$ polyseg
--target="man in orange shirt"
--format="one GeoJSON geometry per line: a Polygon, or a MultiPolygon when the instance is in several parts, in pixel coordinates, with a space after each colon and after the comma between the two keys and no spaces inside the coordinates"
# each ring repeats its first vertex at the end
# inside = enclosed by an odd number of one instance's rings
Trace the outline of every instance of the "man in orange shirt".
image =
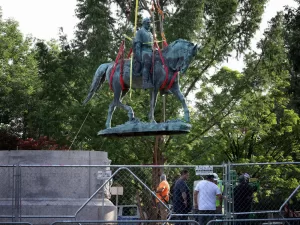
{"type": "Polygon", "coordinates": [[[169,194],[170,188],[169,184],[166,179],[166,175],[164,174],[163,173],[160,177],[160,181],[161,181],[158,187],[157,188],[156,193],[157,199],[156,200],[158,211],[159,215],[160,213],[161,220],[166,220],[168,215],[168,209],[165,205],[166,205],[169,203],[169,194]],[[164,206],[158,199],[159,199],[165,204],[164,206]]]}

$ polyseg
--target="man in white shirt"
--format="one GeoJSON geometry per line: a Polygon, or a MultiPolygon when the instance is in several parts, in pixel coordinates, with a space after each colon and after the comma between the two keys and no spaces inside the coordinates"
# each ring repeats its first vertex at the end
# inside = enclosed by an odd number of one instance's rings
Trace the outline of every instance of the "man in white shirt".
{"type": "MultiPolygon", "coordinates": [[[[196,186],[194,192],[194,196],[195,208],[198,212],[200,214],[215,214],[216,212],[216,196],[219,198],[220,204],[218,207],[222,207],[222,196],[221,192],[219,188],[214,182],[214,175],[207,175],[205,180],[200,181],[196,186]]],[[[200,225],[204,225],[209,221],[214,219],[213,215],[209,216],[199,216],[199,221],[198,221],[200,225]]]]}

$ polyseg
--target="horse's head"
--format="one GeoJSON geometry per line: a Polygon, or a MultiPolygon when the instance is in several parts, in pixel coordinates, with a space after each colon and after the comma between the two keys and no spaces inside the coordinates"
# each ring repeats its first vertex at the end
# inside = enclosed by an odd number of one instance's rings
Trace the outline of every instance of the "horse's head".
{"type": "Polygon", "coordinates": [[[180,39],[173,42],[168,46],[168,52],[166,56],[169,62],[170,62],[169,66],[175,71],[180,71],[181,73],[185,73],[189,66],[194,56],[197,54],[198,46],[188,41],[181,39],[180,39]]]}
{"type": "Polygon", "coordinates": [[[183,64],[184,65],[180,67],[180,71],[183,75],[185,73],[194,57],[195,56],[196,56],[198,48],[196,43],[196,45],[195,45],[191,43],[190,43],[191,45],[187,47],[186,53],[184,57],[183,64]]]}

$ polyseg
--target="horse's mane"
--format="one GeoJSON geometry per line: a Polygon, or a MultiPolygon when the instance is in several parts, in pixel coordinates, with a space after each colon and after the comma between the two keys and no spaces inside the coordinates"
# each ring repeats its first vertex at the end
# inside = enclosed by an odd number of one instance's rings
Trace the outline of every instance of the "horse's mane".
{"type": "Polygon", "coordinates": [[[192,45],[194,44],[184,39],[178,39],[170,43],[167,47],[163,49],[163,53],[166,54],[170,51],[170,49],[174,48],[176,44],[177,45],[179,43],[183,43],[188,46],[191,45],[192,45]]]}

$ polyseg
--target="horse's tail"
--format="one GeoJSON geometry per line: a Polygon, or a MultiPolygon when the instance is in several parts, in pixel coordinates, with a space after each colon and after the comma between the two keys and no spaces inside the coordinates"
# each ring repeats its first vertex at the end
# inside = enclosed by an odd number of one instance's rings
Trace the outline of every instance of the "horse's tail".
{"type": "Polygon", "coordinates": [[[105,80],[105,75],[108,68],[110,64],[111,63],[104,63],[106,64],[101,64],[96,71],[91,85],[90,88],[88,95],[84,101],[83,100],[83,105],[85,105],[94,95],[99,88],[101,88],[102,85],[105,80]]]}

